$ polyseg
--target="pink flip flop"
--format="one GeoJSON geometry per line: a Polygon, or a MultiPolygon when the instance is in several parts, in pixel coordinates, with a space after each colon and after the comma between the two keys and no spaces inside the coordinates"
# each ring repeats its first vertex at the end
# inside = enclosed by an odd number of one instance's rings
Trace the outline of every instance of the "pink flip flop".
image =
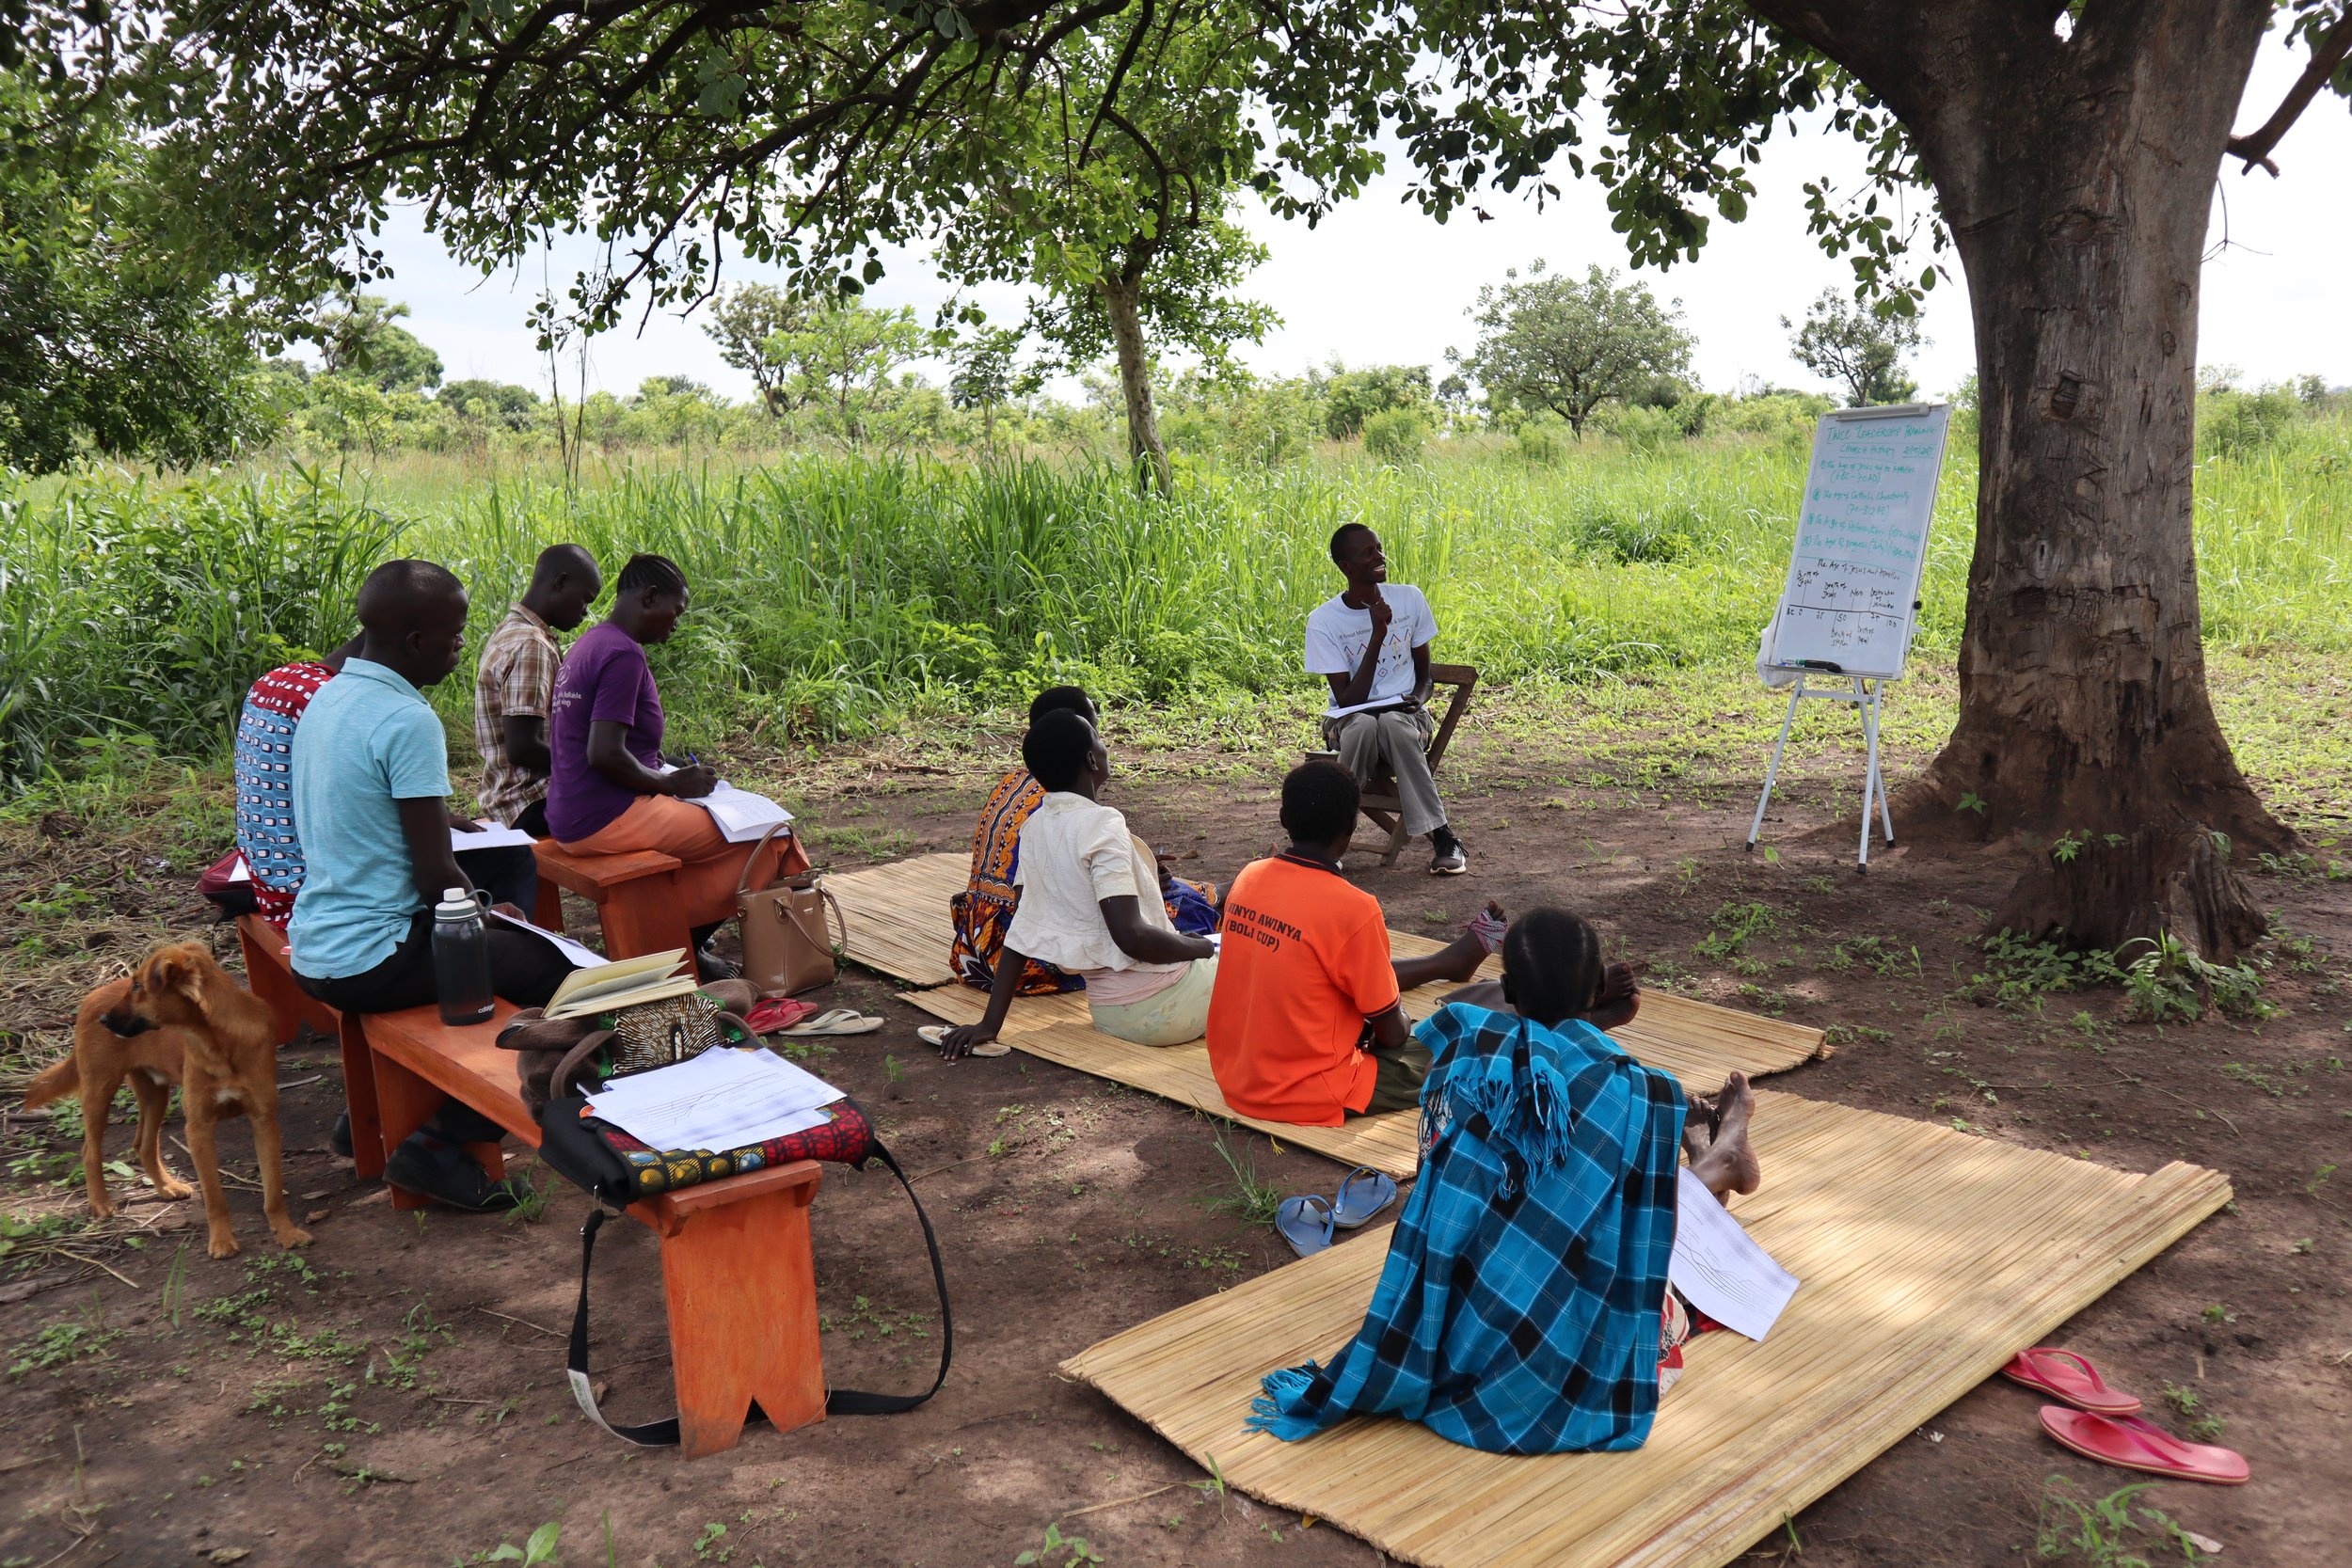
{"type": "Polygon", "coordinates": [[[2000,1371],[2004,1377],[2086,1411],[2106,1415],[2131,1415],[2142,1409],[2141,1399],[2109,1386],[2090,1361],[2075,1353],[2050,1347],[2038,1347],[2019,1352],[2000,1371]]]}
{"type": "Polygon", "coordinates": [[[2246,1458],[2230,1449],[2185,1442],[2137,1417],[2118,1418],[2047,1404],[2039,1413],[2043,1430],[2057,1442],[2074,1452],[2107,1465],[2165,1477],[2226,1485],[2244,1484],[2251,1473],[2246,1458]]]}

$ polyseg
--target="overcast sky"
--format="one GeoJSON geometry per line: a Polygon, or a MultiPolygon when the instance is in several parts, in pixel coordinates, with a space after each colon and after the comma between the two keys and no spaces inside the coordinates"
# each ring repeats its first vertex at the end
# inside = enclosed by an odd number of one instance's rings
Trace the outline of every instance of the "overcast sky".
{"type": "MultiPolygon", "coordinates": [[[[1540,257],[1554,267],[1628,266],[1597,185],[1574,182],[1542,211],[1518,198],[1484,197],[1491,223],[1462,214],[1442,226],[1400,200],[1407,181],[1392,175],[1313,230],[1251,211],[1250,226],[1271,253],[1247,289],[1279,312],[1284,324],[1240,356],[1261,374],[1293,374],[1317,363],[1427,363],[1441,376],[1447,347],[1469,348],[1474,337],[1465,314],[1479,288],[1540,257]]],[[[2352,252],[2352,117],[2342,99],[2323,94],[2276,152],[2284,178],[2223,170],[2229,245],[2208,260],[2202,297],[2201,362],[2238,366],[2254,382],[2318,372],[2334,385],[2352,383],[2352,311],[2344,307],[2352,252]]],[[[1758,195],[1744,224],[1717,223],[1699,261],[1640,274],[1662,298],[1677,299],[1697,342],[1695,372],[1707,388],[1729,391],[1748,375],[1785,385],[1813,384],[1789,356],[1781,315],[1796,316],[1825,287],[1850,288],[1848,265],[1823,256],[1804,230],[1803,184],[1825,175],[1844,186],[1857,179],[1861,154],[1847,139],[1820,132],[1773,140],[1757,173],[1758,195]]],[[[412,307],[411,329],[441,355],[449,378],[478,376],[546,388],[548,367],[524,322],[542,267],[485,278],[452,261],[409,214],[400,214],[384,245],[397,274],[377,288],[412,307]]],[[[632,326],[598,338],[589,353],[588,386],[625,392],[655,374],[686,373],[738,398],[751,395],[749,378],[722,365],[700,320],[656,315],[641,333],[632,326]]],[[[1953,282],[1931,294],[1915,372],[1926,393],[1947,392],[1974,368],[1963,287],[1953,263],[1953,282]]],[[[925,321],[949,291],[914,255],[898,255],[871,302],[913,305],[925,321]]],[[[2274,40],[2258,65],[2237,122],[2249,128],[2269,115],[2301,60],[2274,40]]],[[[1000,288],[976,296],[1000,324],[1021,318],[1022,292],[1000,288]]],[[[560,244],[548,264],[560,285],[588,249],[560,244]]],[[[2210,245],[2223,237],[2223,202],[2217,200],[2210,245]]],[[[745,266],[729,272],[737,282],[764,276],[745,266]]]]}

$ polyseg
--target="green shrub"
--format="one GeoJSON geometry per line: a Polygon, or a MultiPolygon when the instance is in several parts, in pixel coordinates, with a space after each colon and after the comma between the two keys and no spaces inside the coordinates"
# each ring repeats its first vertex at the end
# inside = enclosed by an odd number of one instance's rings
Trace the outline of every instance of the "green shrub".
{"type": "Polygon", "coordinates": [[[286,479],[238,483],[212,479],[168,490],[105,475],[49,491],[40,501],[0,492],[0,780],[28,780],[60,764],[62,743],[122,731],[145,734],[174,753],[210,752],[233,725],[246,688],[259,672],[293,657],[326,653],[357,630],[353,609],[361,578],[392,551],[404,525],[298,467],[286,479]]]}
{"type": "Polygon", "coordinates": [[[1520,458],[1533,465],[1549,467],[1559,465],[1566,453],[1572,436],[1566,422],[1556,415],[1547,412],[1522,422],[1513,434],[1514,450],[1520,458]]]}
{"type": "Polygon", "coordinates": [[[2305,419],[2305,406],[2295,391],[2285,387],[2267,387],[2251,392],[2224,388],[2210,389],[2201,394],[2198,404],[2198,445],[2200,457],[2238,456],[2265,451],[2279,446],[2305,419]]]}
{"type": "Polygon", "coordinates": [[[1383,464],[1403,465],[1418,460],[1429,432],[1427,420],[1416,408],[1392,408],[1371,414],[1362,420],[1362,437],[1365,455],[1383,464]]]}
{"type": "Polygon", "coordinates": [[[1831,399],[1814,394],[1788,391],[1772,391],[1753,396],[1725,401],[1716,409],[1716,427],[1728,433],[1779,436],[1797,431],[1809,437],[1821,414],[1831,411],[1836,405],[1831,399]]]}
{"type": "Polygon", "coordinates": [[[1685,432],[1670,408],[1634,404],[1613,407],[1608,410],[1606,428],[1624,442],[1629,451],[1652,455],[1670,447],[1683,436],[1685,432]]]}

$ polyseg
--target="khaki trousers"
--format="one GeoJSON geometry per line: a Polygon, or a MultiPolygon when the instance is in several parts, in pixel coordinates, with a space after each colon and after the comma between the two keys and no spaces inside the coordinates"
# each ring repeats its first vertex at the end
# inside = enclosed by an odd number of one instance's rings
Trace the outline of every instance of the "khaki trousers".
{"type": "Polygon", "coordinates": [[[1437,725],[1425,705],[1415,709],[1359,713],[1322,721],[1326,745],[1360,783],[1371,777],[1384,764],[1396,782],[1405,830],[1408,836],[1422,837],[1446,824],[1446,816],[1428,766],[1426,748],[1437,725]]]}

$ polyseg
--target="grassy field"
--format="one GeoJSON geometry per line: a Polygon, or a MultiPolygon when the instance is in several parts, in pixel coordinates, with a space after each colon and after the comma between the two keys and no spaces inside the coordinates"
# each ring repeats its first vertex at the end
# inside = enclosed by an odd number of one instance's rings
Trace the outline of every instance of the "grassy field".
{"type": "MultiPolygon", "coordinates": [[[[1422,465],[1385,468],[1336,451],[1277,471],[1194,467],[1174,501],[1139,498],[1115,471],[1081,466],[801,455],[724,467],[639,461],[592,470],[573,488],[555,472],[489,473],[462,460],[397,456],[379,470],[277,467],[167,483],[104,475],[0,491],[0,772],[15,790],[134,746],[205,765],[218,760],[243,689],[260,668],[341,640],[358,577],[388,554],[423,554],[456,569],[473,592],[477,642],[502,611],[541,544],[576,538],[612,565],[636,548],[673,554],[693,578],[696,608],[658,661],[675,730],[688,744],[756,735],[771,742],[870,734],[907,719],[1003,707],[1049,679],[1079,679],[1119,700],[1205,714],[1311,689],[1297,664],[1298,626],[1335,584],[1323,544],[1337,524],[1359,519],[1381,531],[1396,576],[1429,591],[1448,657],[1477,662],[1490,682],[1527,689],[1675,671],[1735,672],[1746,662],[1783,574],[1805,455],[1802,436],[1681,440],[1646,452],[1598,438],[1541,467],[1490,443],[1441,443],[1422,465]]],[[[2328,662],[2352,643],[2342,593],[2352,565],[2352,420],[2340,412],[2199,467],[2199,538],[2208,635],[2217,648],[2328,662]]],[[[1917,650],[1924,673],[1948,662],[1958,639],[1973,527],[1975,471],[1957,440],[1939,497],[1917,650]]],[[[436,698],[461,722],[470,695],[453,680],[436,698]]]]}

